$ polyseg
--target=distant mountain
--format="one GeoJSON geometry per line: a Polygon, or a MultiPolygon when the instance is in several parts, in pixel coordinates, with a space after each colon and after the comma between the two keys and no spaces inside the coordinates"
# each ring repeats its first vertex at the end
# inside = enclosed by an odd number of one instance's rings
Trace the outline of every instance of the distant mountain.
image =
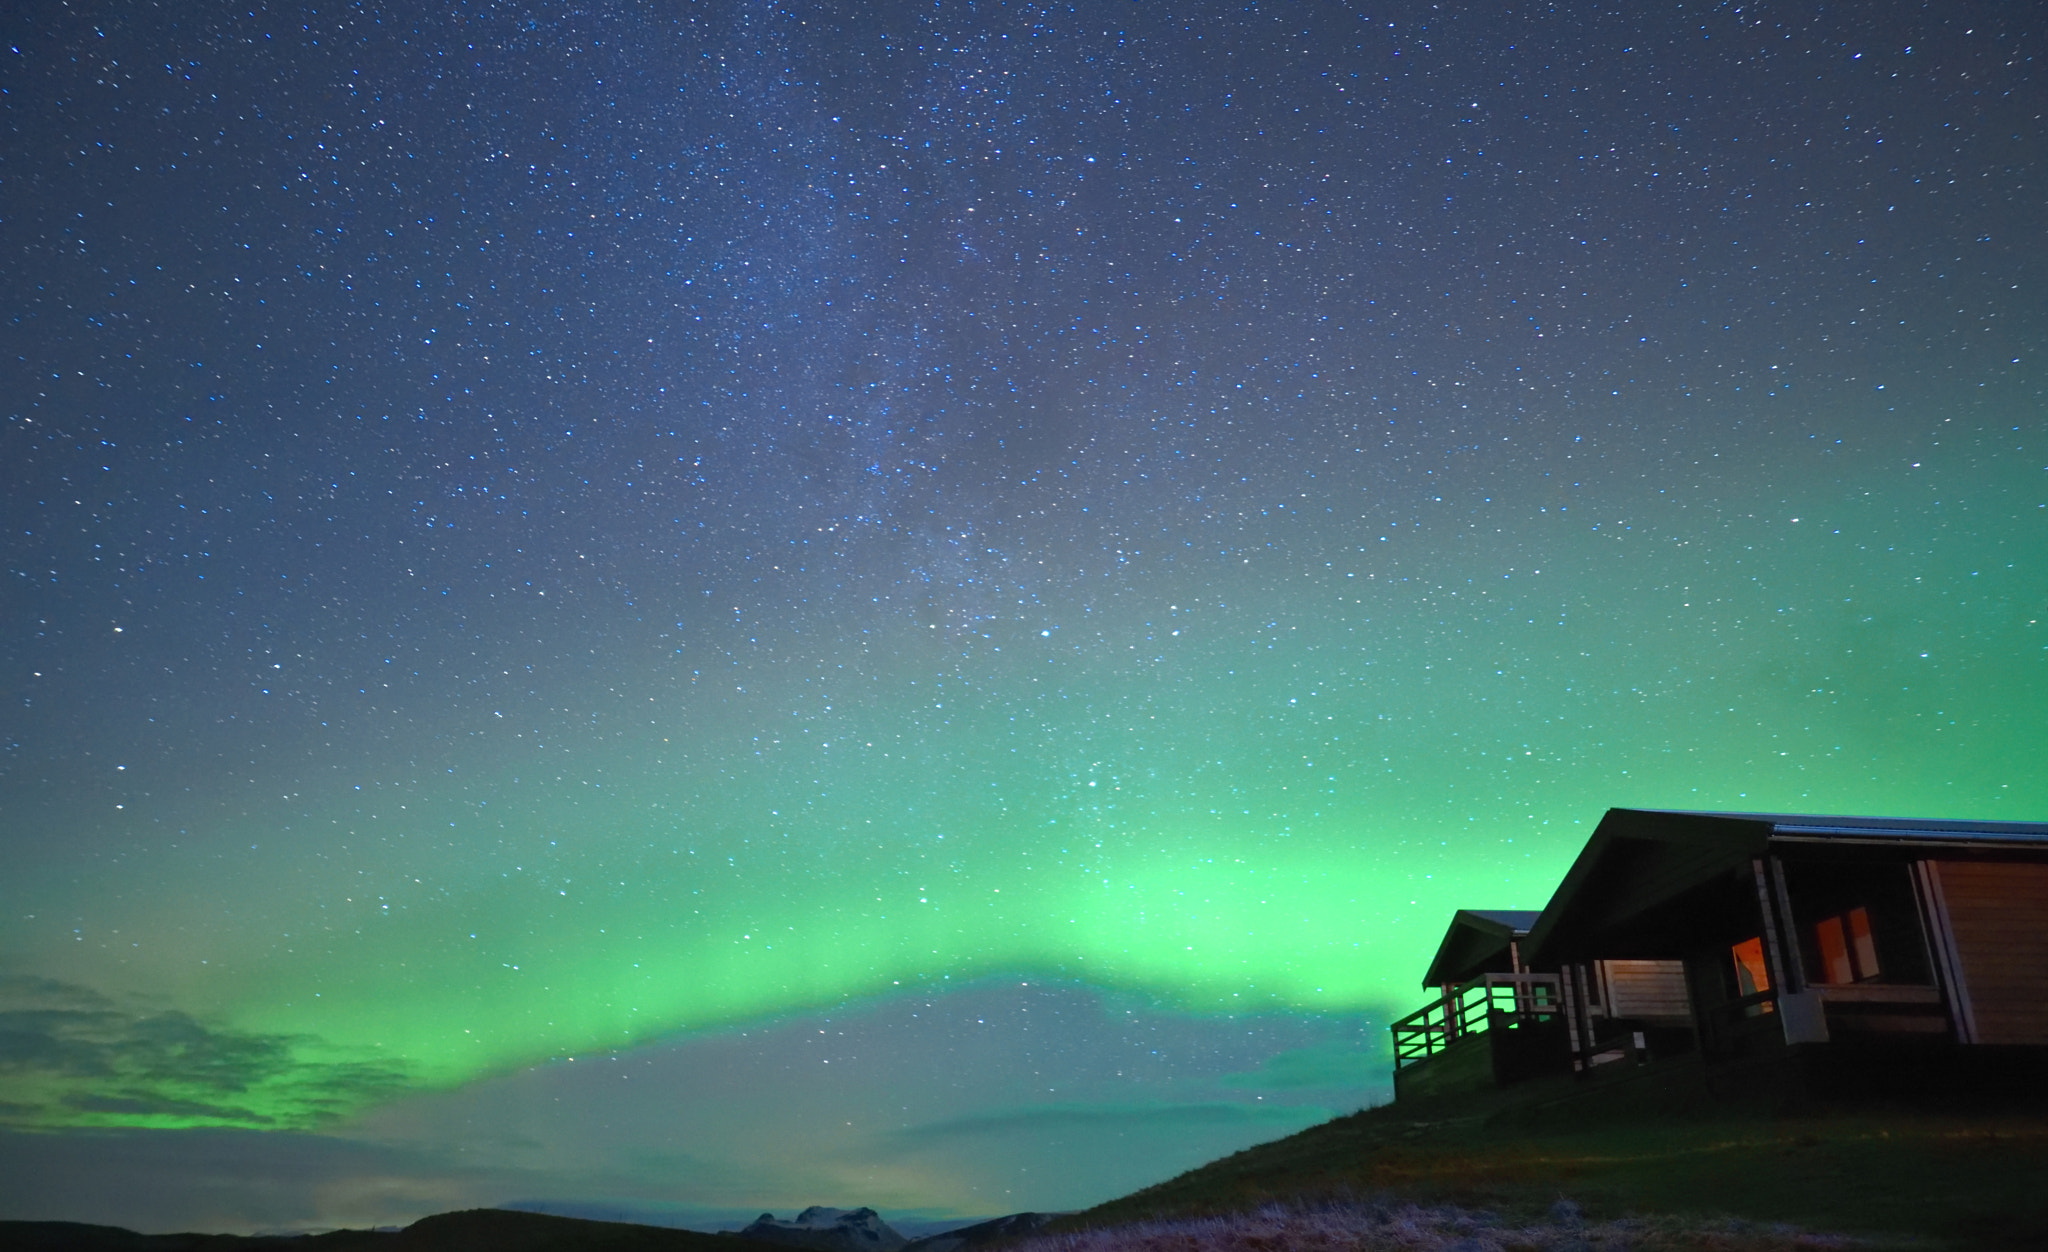
{"type": "MultiPolygon", "coordinates": [[[[497,1209],[480,1209],[441,1214],[420,1220],[394,1236],[396,1243],[374,1246],[394,1252],[693,1252],[735,1252],[731,1237],[665,1227],[590,1220],[497,1209]]],[[[307,1247],[305,1252],[330,1252],[316,1245],[307,1247]]]]}
{"type": "Polygon", "coordinates": [[[732,1237],[661,1227],[586,1220],[504,1210],[482,1209],[434,1215],[396,1232],[345,1230],[316,1235],[235,1236],[187,1233],[146,1235],[120,1228],[77,1223],[0,1221],[0,1247],[10,1252],[735,1252],[732,1237]]]}
{"type": "Polygon", "coordinates": [[[1037,1230],[1051,1215],[1019,1213],[909,1242],[870,1209],[842,1210],[813,1206],[786,1223],[766,1213],[742,1231],[715,1235],[679,1229],[496,1209],[457,1211],[424,1218],[401,1230],[343,1230],[314,1235],[143,1234],[122,1228],[66,1222],[0,1221],[0,1248],[8,1252],[745,1252],[739,1237],[817,1252],[971,1252],[993,1240],[1037,1230]]]}
{"type": "Polygon", "coordinates": [[[845,1210],[812,1205],[791,1221],[780,1221],[767,1212],[736,1234],[741,1238],[822,1252],[899,1252],[910,1243],[869,1208],[845,1210]]]}
{"type": "Polygon", "coordinates": [[[996,1241],[1035,1233],[1060,1214],[1024,1212],[998,1218],[913,1240],[907,1246],[906,1252],[969,1252],[996,1241]]]}

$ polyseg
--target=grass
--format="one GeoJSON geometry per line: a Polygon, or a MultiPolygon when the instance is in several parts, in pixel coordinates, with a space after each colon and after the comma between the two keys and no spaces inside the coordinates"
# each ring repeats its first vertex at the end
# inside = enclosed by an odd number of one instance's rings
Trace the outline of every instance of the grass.
{"type": "MultiPolygon", "coordinates": [[[[1273,1204],[1296,1208],[1378,1201],[1465,1213],[1484,1212],[1508,1226],[1538,1222],[1562,1196],[1580,1205],[1593,1232],[1619,1221],[1650,1222],[1634,1236],[1613,1235],[1632,1248],[1646,1248],[1649,1229],[1669,1247],[1765,1247],[1757,1223],[1799,1231],[1841,1233],[1873,1246],[1968,1249],[2048,1249],[2048,1116],[2039,1107],[2011,1110],[1932,1103],[1873,1106],[1869,1101],[1820,1105],[1768,1092],[1757,1098],[1730,1097],[1728,1083],[1681,1059],[1593,1083],[1562,1076],[1510,1088],[1414,1101],[1368,1110],[1232,1156],[1061,1222],[1063,1232],[1251,1213],[1273,1204]],[[1672,1239],[1709,1237],[1737,1242],[1671,1243],[1672,1239]]],[[[1470,1247],[1508,1247],[1490,1234],[1470,1247]]]]}
{"type": "Polygon", "coordinates": [[[1449,1205],[1343,1203],[1308,1205],[1266,1205],[1251,1211],[1217,1216],[1154,1220],[1048,1236],[1006,1245],[1004,1252],[1394,1252],[1704,1252],[1802,1252],[1865,1246],[1845,1236],[1808,1233],[1784,1224],[1758,1225],[1737,1220],[1712,1222],[1629,1217],[1587,1224],[1575,1204],[1560,1200],[1542,1220],[1517,1220],[1449,1205]]]}

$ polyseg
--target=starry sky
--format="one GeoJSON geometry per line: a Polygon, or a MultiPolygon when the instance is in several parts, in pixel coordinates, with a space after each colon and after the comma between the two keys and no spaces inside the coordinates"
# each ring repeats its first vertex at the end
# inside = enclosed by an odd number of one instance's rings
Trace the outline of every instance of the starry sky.
{"type": "Polygon", "coordinates": [[[392,1222],[475,1203],[703,1224],[814,1203],[875,1206],[903,1222],[1084,1206],[1386,1096],[1387,1037],[1454,907],[1538,907],[1609,805],[2028,819],[2048,818],[2048,370],[2042,14],[2025,5],[1194,3],[107,5],[36,0],[0,15],[0,521],[0,1215],[238,1231],[392,1222]]]}

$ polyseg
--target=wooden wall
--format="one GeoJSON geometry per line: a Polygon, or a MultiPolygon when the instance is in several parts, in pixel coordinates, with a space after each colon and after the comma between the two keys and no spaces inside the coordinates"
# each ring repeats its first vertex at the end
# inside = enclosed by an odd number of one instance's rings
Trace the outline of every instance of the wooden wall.
{"type": "Polygon", "coordinates": [[[1639,1019],[1648,1022],[1690,1024],[1692,1020],[1684,963],[1678,960],[1608,960],[1600,962],[1603,1006],[1607,1017],[1639,1019]]]}
{"type": "Polygon", "coordinates": [[[1986,1044],[2048,1044],[2048,864],[1945,861],[1933,863],[1974,1025],[1975,1042],[1986,1044]]]}

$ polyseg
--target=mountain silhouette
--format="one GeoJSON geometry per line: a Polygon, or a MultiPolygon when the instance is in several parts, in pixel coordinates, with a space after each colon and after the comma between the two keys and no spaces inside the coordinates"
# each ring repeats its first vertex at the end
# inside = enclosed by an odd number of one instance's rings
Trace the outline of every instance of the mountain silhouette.
{"type": "Polygon", "coordinates": [[[743,1238],[821,1252],[899,1252],[910,1242],[883,1221],[873,1209],[866,1207],[850,1210],[813,1206],[804,1210],[791,1221],[781,1221],[766,1212],[737,1234],[743,1238]]]}

